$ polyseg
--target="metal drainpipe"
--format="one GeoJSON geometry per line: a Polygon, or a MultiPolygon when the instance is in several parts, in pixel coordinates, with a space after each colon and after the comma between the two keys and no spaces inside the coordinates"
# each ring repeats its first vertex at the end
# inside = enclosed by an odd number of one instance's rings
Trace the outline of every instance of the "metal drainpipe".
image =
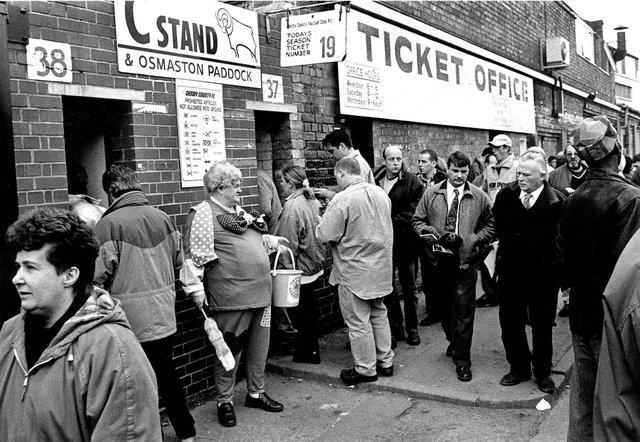
{"type": "Polygon", "coordinates": [[[11,281],[14,274],[14,257],[9,251],[4,242],[5,233],[9,225],[18,218],[18,204],[13,136],[13,129],[11,95],[9,71],[7,26],[8,14],[6,2],[2,1],[0,5],[0,196],[0,311],[0,325],[19,311],[19,300],[11,281]]]}

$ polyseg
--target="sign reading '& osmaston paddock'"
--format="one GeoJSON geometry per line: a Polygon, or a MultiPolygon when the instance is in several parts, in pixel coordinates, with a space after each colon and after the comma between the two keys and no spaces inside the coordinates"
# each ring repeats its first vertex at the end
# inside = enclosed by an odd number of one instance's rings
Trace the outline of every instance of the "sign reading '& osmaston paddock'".
{"type": "Polygon", "coordinates": [[[258,26],[255,12],[215,1],[179,0],[115,0],[115,11],[118,67],[121,72],[201,81],[260,88],[261,82],[258,26]]]}
{"type": "Polygon", "coordinates": [[[339,78],[340,110],[343,114],[443,125],[527,133],[535,133],[535,113],[532,80],[528,77],[440,43],[353,10],[348,14],[347,37],[347,56],[345,62],[339,63],[339,78]]]}

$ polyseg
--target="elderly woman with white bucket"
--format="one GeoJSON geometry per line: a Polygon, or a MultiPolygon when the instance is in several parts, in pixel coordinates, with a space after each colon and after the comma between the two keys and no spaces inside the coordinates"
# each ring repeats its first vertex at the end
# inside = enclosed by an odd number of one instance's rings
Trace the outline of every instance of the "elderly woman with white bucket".
{"type": "Polygon", "coordinates": [[[315,234],[316,228],[320,221],[320,203],[316,200],[303,168],[299,166],[290,166],[283,169],[281,179],[282,189],[287,198],[274,233],[288,239],[290,248],[295,258],[295,267],[302,270],[300,297],[297,315],[293,315],[294,324],[299,332],[299,342],[293,357],[293,362],[320,364],[318,341],[318,320],[314,292],[319,288],[320,278],[324,271],[324,247],[318,240],[315,234]]]}
{"type": "Polygon", "coordinates": [[[225,160],[214,164],[204,176],[204,186],[209,198],[190,209],[187,219],[184,234],[185,266],[183,277],[187,282],[184,291],[191,295],[200,309],[206,304],[235,359],[235,366],[228,372],[219,357],[214,359],[214,374],[219,423],[228,427],[237,425],[232,403],[238,363],[243,350],[245,351],[247,383],[245,406],[272,412],[281,412],[285,407],[265,394],[264,375],[270,336],[270,312],[272,296],[272,285],[268,254],[283,246],[286,239],[267,234],[267,226],[260,214],[243,210],[240,205],[242,175],[239,169],[225,160]]]}

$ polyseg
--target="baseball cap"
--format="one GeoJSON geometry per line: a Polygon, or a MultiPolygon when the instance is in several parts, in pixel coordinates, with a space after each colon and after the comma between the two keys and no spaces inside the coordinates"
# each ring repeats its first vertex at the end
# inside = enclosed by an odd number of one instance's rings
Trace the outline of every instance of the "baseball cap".
{"type": "Polygon", "coordinates": [[[614,149],[618,145],[617,132],[608,118],[604,114],[596,117],[584,119],[572,132],[570,138],[571,143],[578,153],[580,157],[588,162],[596,162],[608,156],[614,149]]]}
{"type": "Polygon", "coordinates": [[[500,134],[495,136],[491,142],[488,143],[493,146],[498,147],[506,145],[510,147],[512,146],[512,143],[511,138],[504,134],[500,134]]]}

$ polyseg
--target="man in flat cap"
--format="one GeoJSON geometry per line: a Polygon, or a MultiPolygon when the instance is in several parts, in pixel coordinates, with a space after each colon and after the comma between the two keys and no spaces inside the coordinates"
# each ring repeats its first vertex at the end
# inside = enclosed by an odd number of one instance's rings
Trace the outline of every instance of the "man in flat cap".
{"type": "Polygon", "coordinates": [[[640,189],[617,173],[621,158],[621,147],[617,139],[617,132],[605,115],[586,119],[574,129],[571,135],[571,143],[589,167],[590,172],[583,184],[568,197],[559,226],[558,243],[562,256],[561,286],[571,290],[571,312],[570,319],[575,363],[571,385],[568,441],[593,440],[593,402],[603,325],[603,311],[602,296],[619,256],[629,240],[640,227],[640,189]]]}

